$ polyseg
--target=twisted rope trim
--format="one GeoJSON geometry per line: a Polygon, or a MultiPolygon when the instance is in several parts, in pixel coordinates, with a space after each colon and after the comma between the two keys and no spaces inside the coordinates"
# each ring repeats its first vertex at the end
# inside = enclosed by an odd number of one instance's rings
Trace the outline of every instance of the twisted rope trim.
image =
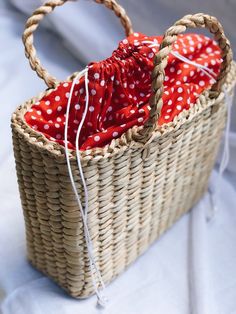
{"type": "MultiPolygon", "coordinates": [[[[34,11],[31,17],[27,20],[22,38],[25,49],[25,54],[29,61],[31,68],[36,71],[37,75],[45,81],[46,85],[50,88],[56,87],[59,83],[56,78],[49,73],[41,64],[34,46],[34,39],[33,34],[38,27],[40,22],[45,16],[53,11],[55,7],[60,6],[67,2],[69,0],[55,0],[53,1],[49,1],[34,11]]],[[[114,0],[92,0],[99,4],[104,4],[108,9],[112,10],[119,19],[120,19],[121,23],[125,30],[126,35],[129,36],[133,32],[131,22],[124,9],[114,0]]]]}
{"type": "Polygon", "coordinates": [[[202,13],[191,15],[186,15],[166,31],[159,49],[154,58],[154,68],[152,74],[152,95],[150,99],[150,105],[151,109],[149,118],[144,125],[143,129],[135,135],[135,140],[144,143],[150,138],[157,127],[157,121],[160,115],[163,104],[162,97],[164,90],[165,69],[168,62],[168,57],[172,49],[172,45],[176,40],[178,35],[186,31],[187,28],[206,28],[213,34],[215,39],[218,43],[222,51],[221,55],[223,60],[217,82],[212,87],[209,94],[210,98],[216,98],[219,94],[227,74],[230,70],[232,58],[232,51],[229,40],[225,36],[222,26],[216,18],[202,13]]]}

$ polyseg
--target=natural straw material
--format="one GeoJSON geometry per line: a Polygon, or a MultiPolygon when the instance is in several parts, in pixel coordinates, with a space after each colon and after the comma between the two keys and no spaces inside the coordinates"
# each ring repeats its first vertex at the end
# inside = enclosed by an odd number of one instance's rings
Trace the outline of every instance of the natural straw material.
{"type": "MultiPolygon", "coordinates": [[[[34,40],[33,34],[35,30],[36,30],[38,26],[40,21],[44,18],[44,16],[50,13],[54,10],[56,6],[61,6],[69,0],[53,0],[47,2],[39,8],[35,10],[31,17],[27,21],[23,35],[23,40],[25,47],[25,54],[28,59],[33,70],[37,73],[40,78],[43,78],[48,87],[51,88],[55,87],[58,83],[57,79],[49,74],[47,70],[42,66],[36,54],[36,50],[33,44],[34,40]]],[[[125,30],[125,33],[127,37],[133,32],[130,20],[125,11],[115,0],[92,0],[95,2],[100,4],[104,4],[107,8],[113,11],[120,20],[125,30]]]]}
{"type": "MultiPolygon", "coordinates": [[[[81,161],[87,186],[89,199],[88,224],[94,250],[95,259],[105,282],[109,282],[120,273],[141,254],[167,229],[199,200],[207,189],[208,181],[215,159],[226,117],[226,110],[222,83],[230,94],[235,83],[236,67],[231,61],[232,56],[230,46],[217,19],[202,14],[198,14],[183,18],[167,31],[160,51],[156,54],[153,76],[153,88],[155,96],[151,100],[152,108],[150,118],[144,127],[135,127],[103,148],[98,148],[81,152],[81,161]],[[193,107],[180,113],[172,122],[160,127],[155,124],[162,104],[161,97],[163,90],[164,72],[171,43],[175,40],[177,34],[189,27],[208,27],[216,36],[222,50],[223,63],[218,81],[211,90],[203,93],[193,107]]],[[[25,218],[28,257],[32,264],[55,280],[58,284],[75,297],[86,297],[94,292],[92,283],[81,215],[71,186],[63,147],[56,143],[50,141],[27,125],[24,118],[25,112],[46,93],[50,93],[54,89],[49,89],[38,97],[31,99],[16,110],[12,118],[13,140],[20,194],[25,218]]],[[[28,22],[24,37],[28,56],[33,67],[49,86],[55,86],[56,80],[43,69],[35,55],[35,49],[27,47],[30,37],[32,45],[32,24],[28,22]]],[[[84,202],[84,193],[78,171],[74,151],[70,151],[72,168],[76,183],[82,202],[84,202]]],[[[65,1],[53,1],[55,7],[65,1]]],[[[43,8],[53,6],[46,4],[43,8]]]]}

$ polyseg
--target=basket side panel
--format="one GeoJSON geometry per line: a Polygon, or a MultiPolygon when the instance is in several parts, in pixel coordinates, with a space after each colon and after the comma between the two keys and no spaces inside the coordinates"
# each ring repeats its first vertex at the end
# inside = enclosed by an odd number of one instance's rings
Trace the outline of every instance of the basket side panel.
{"type": "MultiPolygon", "coordinates": [[[[105,282],[109,282],[118,275],[149,247],[151,243],[155,240],[181,216],[193,206],[207,189],[208,179],[214,163],[222,131],[225,121],[225,105],[220,105],[218,111],[213,112],[211,107],[206,109],[168,134],[149,144],[148,149],[150,153],[146,156],[141,148],[126,149],[110,157],[88,162],[83,168],[89,195],[89,204],[88,223],[94,250],[95,259],[105,282]]],[[[27,140],[27,136],[22,134],[17,125],[13,123],[13,136],[14,150],[19,187],[25,220],[28,252],[28,258],[34,266],[52,278],[62,287],[75,297],[84,297],[93,293],[93,287],[90,272],[89,263],[80,213],[71,185],[65,159],[54,157],[27,140]]],[[[84,193],[75,160],[72,160],[72,169],[80,197],[84,205],[84,193]]]]}

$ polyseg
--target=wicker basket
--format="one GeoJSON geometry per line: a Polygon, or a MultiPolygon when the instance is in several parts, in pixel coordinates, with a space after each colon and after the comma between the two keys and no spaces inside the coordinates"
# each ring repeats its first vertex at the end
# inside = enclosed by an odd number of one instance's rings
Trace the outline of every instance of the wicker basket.
{"type": "MultiPolygon", "coordinates": [[[[89,200],[88,225],[93,244],[95,259],[105,282],[109,282],[118,275],[140,255],[166,230],[201,198],[207,188],[209,176],[213,167],[226,117],[226,110],[222,85],[231,93],[235,80],[236,68],[232,60],[230,45],[224,34],[222,27],[216,19],[205,14],[187,15],[167,30],[160,49],[155,58],[155,67],[153,71],[153,96],[150,103],[151,107],[150,117],[143,127],[134,127],[107,146],[81,152],[81,161],[88,190],[89,200]],[[184,31],[188,28],[205,27],[213,33],[221,48],[223,61],[219,78],[210,90],[204,92],[192,108],[184,111],[170,123],[159,127],[156,123],[162,104],[164,73],[172,43],[176,40],[178,34],[184,31]]],[[[28,258],[35,267],[52,278],[71,295],[75,297],[85,297],[94,293],[82,222],[76,199],[71,186],[63,147],[56,143],[50,141],[27,125],[24,119],[25,112],[44,95],[51,92],[58,83],[40,64],[33,46],[33,32],[44,15],[52,11],[55,6],[63,4],[66,0],[50,1],[34,12],[33,16],[28,20],[23,38],[27,56],[33,69],[44,79],[49,88],[45,93],[26,102],[14,112],[12,119],[14,150],[19,187],[26,227],[28,258]]],[[[132,32],[130,21],[121,7],[113,0],[97,0],[113,10],[120,18],[127,34],[132,32]]],[[[78,190],[83,201],[84,194],[76,163],[75,152],[69,151],[78,190]]]]}

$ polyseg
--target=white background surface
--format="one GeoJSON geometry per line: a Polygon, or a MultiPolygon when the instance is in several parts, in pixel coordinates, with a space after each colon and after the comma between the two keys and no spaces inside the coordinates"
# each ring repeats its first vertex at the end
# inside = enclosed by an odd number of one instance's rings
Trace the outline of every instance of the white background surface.
{"type": "MultiPolygon", "coordinates": [[[[0,122],[0,274],[0,300],[2,314],[72,314],[76,313],[143,314],[236,314],[236,208],[235,173],[228,173],[227,178],[221,181],[219,199],[217,203],[219,210],[214,220],[207,224],[205,217],[209,207],[209,199],[208,194],[190,214],[186,215],[123,274],[107,287],[106,294],[110,301],[105,311],[98,311],[95,306],[97,298],[93,297],[82,301],[75,300],[68,296],[50,280],[31,267],[26,260],[24,226],[23,217],[17,187],[12,150],[10,127],[10,115],[18,104],[35,95],[45,88],[43,82],[31,71],[25,58],[20,38],[25,17],[1,2],[0,7],[0,122]]],[[[93,17],[86,15],[89,5],[81,1],[57,12],[48,21],[46,30],[42,28],[38,31],[36,44],[41,58],[52,73],[62,79],[88,61],[108,56],[117,45],[118,40],[122,38],[122,33],[118,30],[119,24],[112,15],[106,14],[108,20],[104,20],[102,8],[97,12],[94,5],[93,17]],[[57,30],[63,40],[59,39],[48,30],[53,28],[57,30]],[[100,37],[91,37],[94,28],[100,37]],[[103,23],[113,23],[111,28],[103,23]],[[90,25],[89,30],[81,25],[90,25]],[[66,47],[73,51],[74,58],[66,47]],[[106,45],[100,45],[102,39],[106,45]],[[73,25],[72,20],[76,21],[73,25]]],[[[161,32],[177,18],[181,17],[187,11],[199,11],[196,4],[185,4],[190,7],[183,7],[183,1],[179,1],[179,5],[170,11],[171,1],[159,1],[157,11],[157,2],[149,0],[141,7],[141,1],[130,1],[122,1],[133,17],[139,31],[154,34],[154,16],[158,17],[155,21],[157,25],[156,33],[161,32]]],[[[219,14],[228,31],[235,26],[232,11],[236,4],[232,0],[224,7],[228,14],[228,18],[219,14]]],[[[205,11],[210,8],[220,13],[220,2],[216,0],[212,6],[213,1],[204,2],[205,11]]],[[[27,4],[31,5],[32,0],[13,0],[27,12],[27,4]]],[[[235,133],[231,132],[231,151],[236,146],[235,133]]],[[[230,170],[236,169],[235,160],[231,159],[230,170]]],[[[236,130],[235,119],[231,130],[236,130]]],[[[231,32],[232,38],[235,42],[235,32],[231,32]]]]}

